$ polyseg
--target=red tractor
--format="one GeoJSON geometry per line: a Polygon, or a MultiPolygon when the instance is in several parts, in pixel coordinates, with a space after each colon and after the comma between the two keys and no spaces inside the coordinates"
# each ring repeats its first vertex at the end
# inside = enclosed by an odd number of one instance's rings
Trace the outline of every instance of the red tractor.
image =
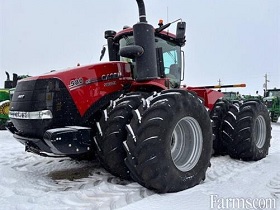
{"type": "Polygon", "coordinates": [[[228,154],[234,158],[246,160],[258,160],[267,156],[271,135],[271,128],[268,111],[260,101],[249,101],[237,105],[221,99],[223,93],[206,88],[187,88],[180,85],[184,65],[184,59],[181,48],[185,43],[185,22],[179,21],[177,27],[176,36],[164,30],[171,24],[161,24],[156,28],[147,23],[145,9],[143,0],[136,0],[138,4],[140,21],[131,28],[127,28],[117,33],[113,31],[106,31],[105,35],[108,45],[109,62],[68,69],[64,71],[53,71],[45,75],[27,78],[19,81],[12,99],[9,116],[11,120],[6,127],[13,133],[15,138],[26,146],[26,150],[43,156],[68,157],[81,159],[97,156],[104,168],[113,174],[125,179],[131,179],[150,189],[160,193],[180,191],[195,186],[205,179],[206,170],[210,165],[210,159],[213,152],[213,144],[215,154],[228,154]]]}

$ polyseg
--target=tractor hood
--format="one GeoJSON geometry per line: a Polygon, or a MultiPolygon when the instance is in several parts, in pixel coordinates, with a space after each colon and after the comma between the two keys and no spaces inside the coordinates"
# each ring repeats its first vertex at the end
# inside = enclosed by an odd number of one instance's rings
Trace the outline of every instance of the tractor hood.
{"type": "Polygon", "coordinates": [[[94,113],[102,108],[108,101],[113,94],[117,94],[123,90],[124,86],[132,80],[129,63],[123,62],[109,62],[107,63],[102,63],[58,71],[54,71],[41,76],[31,77],[19,81],[14,92],[10,108],[10,117],[12,122],[20,133],[21,131],[23,136],[31,136],[41,138],[47,129],[64,126],[81,125],[90,117],[90,113],[94,113]]]}
{"type": "Polygon", "coordinates": [[[271,96],[263,98],[264,101],[271,101],[275,99],[277,97],[273,96],[271,96]]]}
{"type": "Polygon", "coordinates": [[[29,77],[18,82],[32,81],[30,80],[53,79],[58,79],[63,82],[70,91],[85,85],[96,83],[102,81],[124,77],[131,77],[131,72],[130,65],[125,62],[114,62],[106,62],[97,64],[78,67],[72,68],[56,71],[52,71],[48,73],[44,74],[40,76],[29,77]]]}
{"type": "MultiPolygon", "coordinates": [[[[59,93],[61,89],[66,90],[75,104],[81,116],[83,116],[87,110],[92,104],[93,102],[98,100],[102,97],[113,92],[119,91],[123,88],[123,84],[132,80],[131,69],[129,64],[125,62],[119,62],[107,62],[79,67],[58,71],[53,71],[44,75],[26,78],[18,82],[13,101],[27,101],[27,93],[34,95],[42,94],[42,97],[46,97],[46,93],[59,93]],[[37,91],[38,93],[33,93],[37,91]]],[[[15,110],[20,110],[21,106],[16,108],[12,106],[15,110]]],[[[25,109],[32,109],[29,107],[25,107],[25,109]]]]}

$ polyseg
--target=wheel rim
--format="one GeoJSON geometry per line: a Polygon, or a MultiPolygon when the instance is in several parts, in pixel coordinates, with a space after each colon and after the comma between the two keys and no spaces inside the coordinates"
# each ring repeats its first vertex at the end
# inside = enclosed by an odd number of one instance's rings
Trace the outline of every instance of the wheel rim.
{"type": "Polygon", "coordinates": [[[203,141],[203,137],[200,125],[194,118],[190,117],[185,117],[180,120],[175,127],[172,134],[171,141],[171,156],[173,161],[175,165],[180,171],[185,172],[190,171],[196,165],[200,158],[202,150],[203,141]]]}
{"type": "Polygon", "coordinates": [[[5,106],[3,110],[3,114],[8,115],[9,113],[9,106],[5,106]]]}
{"type": "Polygon", "coordinates": [[[262,148],[264,146],[266,138],[266,124],[265,120],[263,116],[259,115],[256,120],[256,128],[255,126],[256,132],[255,131],[256,135],[256,145],[258,148],[262,148]]]}

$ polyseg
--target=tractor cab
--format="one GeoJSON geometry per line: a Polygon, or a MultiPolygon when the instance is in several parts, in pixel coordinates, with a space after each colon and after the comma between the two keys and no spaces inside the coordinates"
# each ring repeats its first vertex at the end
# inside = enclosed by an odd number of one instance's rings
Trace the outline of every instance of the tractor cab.
{"type": "MultiPolygon", "coordinates": [[[[169,86],[172,88],[179,88],[183,76],[182,72],[184,72],[184,55],[181,48],[185,43],[185,22],[178,22],[176,35],[162,30],[168,27],[170,23],[163,25],[156,29],[152,28],[153,32],[153,38],[154,42],[150,45],[142,46],[136,44],[134,34],[134,28],[128,27],[124,27],[124,30],[117,33],[113,31],[105,31],[105,38],[107,39],[109,54],[109,61],[121,61],[128,62],[131,66],[133,78],[138,81],[149,80],[153,80],[159,78],[165,78],[170,82],[169,86]],[[145,63],[150,63],[148,67],[144,64],[139,64],[141,61],[140,57],[148,51],[149,54],[155,55],[154,64],[153,61],[153,56],[149,57],[149,62],[145,59],[145,63]],[[153,76],[146,76],[145,70],[148,72],[153,72],[153,76]],[[138,59],[138,65],[136,64],[138,59]]],[[[150,26],[146,23],[143,24],[150,26]]]]}
{"type": "Polygon", "coordinates": [[[268,109],[270,113],[271,121],[273,122],[277,122],[280,115],[280,89],[279,89],[273,88],[275,89],[270,89],[265,92],[263,100],[268,109]]]}
{"type": "MultiPolygon", "coordinates": [[[[161,78],[168,78],[170,79],[170,83],[173,88],[178,87],[180,86],[182,67],[183,67],[182,62],[182,58],[181,47],[175,43],[173,43],[170,41],[159,37],[155,37],[155,41],[156,51],[158,51],[157,56],[158,63],[157,64],[157,70],[159,74],[157,75],[161,78]]],[[[133,45],[134,44],[134,40],[133,35],[127,36],[128,35],[123,35],[121,39],[119,41],[120,49],[124,48],[124,47],[133,45]]],[[[120,56],[120,61],[125,61],[130,63],[132,67],[133,71],[133,74],[134,78],[137,78],[136,73],[137,73],[135,59],[120,56]]]]}

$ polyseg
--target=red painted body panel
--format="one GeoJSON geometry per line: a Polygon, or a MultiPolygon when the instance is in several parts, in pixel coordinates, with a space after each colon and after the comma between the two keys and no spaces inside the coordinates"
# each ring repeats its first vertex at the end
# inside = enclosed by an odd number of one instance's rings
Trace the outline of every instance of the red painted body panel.
{"type": "Polygon", "coordinates": [[[81,116],[83,116],[90,107],[99,100],[106,95],[123,90],[125,85],[131,85],[130,90],[131,91],[139,90],[140,87],[152,87],[149,89],[168,89],[165,85],[168,81],[165,79],[158,79],[150,81],[136,82],[132,77],[131,68],[129,63],[123,62],[119,62],[115,61],[113,62],[109,62],[73,68],[60,71],[54,71],[43,75],[35,77],[31,77],[21,80],[22,81],[42,79],[46,79],[55,78],[61,80],[67,88],[81,116]]]}
{"type": "Polygon", "coordinates": [[[223,93],[211,89],[201,88],[196,88],[188,87],[184,89],[186,89],[190,91],[194,91],[200,97],[204,99],[205,104],[206,108],[207,106],[211,111],[215,103],[219,98],[223,97],[223,93]]]}
{"type": "MultiPolygon", "coordinates": [[[[131,33],[132,35],[133,31],[133,28],[129,27],[129,28],[123,30],[119,32],[115,35],[115,39],[119,39],[122,38],[123,33],[124,34],[128,34],[131,33]]],[[[170,38],[175,39],[176,37],[176,35],[167,31],[161,31],[160,34],[170,38]]]]}
{"type": "Polygon", "coordinates": [[[82,117],[85,113],[93,104],[104,96],[111,93],[119,91],[123,89],[123,85],[132,83],[132,78],[131,69],[129,64],[125,62],[106,62],[108,63],[103,63],[91,65],[58,71],[51,72],[37,77],[31,77],[23,80],[23,81],[30,80],[42,79],[55,78],[60,80],[64,83],[71,95],[71,96],[79,111],[82,117]]]}
{"type": "MultiPolygon", "coordinates": [[[[104,96],[115,92],[123,90],[124,85],[131,85],[130,91],[138,90],[141,87],[152,87],[149,89],[156,89],[160,90],[168,89],[168,79],[159,79],[148,81],[138,82],[133,80],[130,66],[131,65],[125,62],[109,62],[73,68],[60,71],[54,71],[40,76],[27,78],[20,81],[55,78],[61,80],[67,88],[81,116],[83,116],[90,107],[104,96]]],[[[220,92],[211,89],[188,87],[184,89],[196,92],[198,96],[204,99],[205,105],[211,110],[216,101],[224,95],[220,92]]]]}
{"type": "Polygon", "coordinates": [[[167,86],[168,83],[169,85],[169,79],[167,78],[160,78],[158,79],[153,79],[155,80],[141,82],[133,81],[132,85],[130,90],[132,91],[136,91],[141,87],[155,87],[152,89],[156,89],[155,88],[163,90],[168,89],[167,86]]]}

